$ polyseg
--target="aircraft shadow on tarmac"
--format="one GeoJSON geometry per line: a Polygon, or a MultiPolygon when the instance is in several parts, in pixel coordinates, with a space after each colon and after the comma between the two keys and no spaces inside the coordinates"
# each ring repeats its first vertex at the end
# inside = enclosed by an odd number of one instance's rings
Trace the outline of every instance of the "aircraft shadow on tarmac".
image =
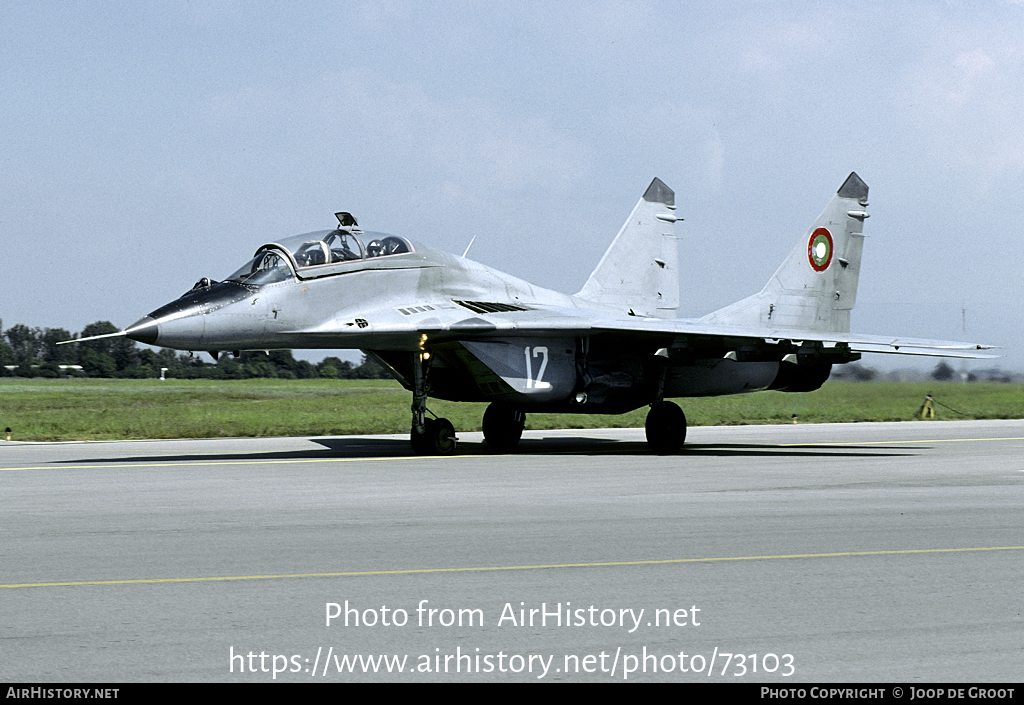
{"type": "MultiPolygon", "coordinates": [[[[408,440],[403,438],[325,437],[310,440],[323,449],[218,453],[122,456],[115,458],[97,458],[65,461],[73,465],[100,462],[133,463],[174,462],[323,460],[335,457],[340,459],[405,458],[412,456],[408,440]]],[[[733,443],[711,444],[686,444],[682,450],[671,455],[682,460],[692,457],[854,457],[871,458],[915,455],[926,449],[922,447],[888,447],[884,450],[859,446],[829,445],[786,445],[733,443]]],[[[562,437],[555,436],[538,439],[523,439],[513,453],[504,455],[540,456],[561,455],[595,456],[599,455],[648,456],[657,455],[646,442],[617,440],[582,436],[562,437]]],[[[455,456],[498,456],[484,443],[459,443],[455,456]]],[[[442,460],[437,456],[422,456],[426,459],[442,460]]]]}

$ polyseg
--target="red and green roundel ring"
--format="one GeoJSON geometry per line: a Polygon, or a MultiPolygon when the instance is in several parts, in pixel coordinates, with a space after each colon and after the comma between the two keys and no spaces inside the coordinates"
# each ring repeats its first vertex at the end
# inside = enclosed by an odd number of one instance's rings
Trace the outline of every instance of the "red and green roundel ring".
{"type": "Polygon", "coordinates": [[[833,242],[831,234],[826,228],[821,227],[814,230],[811,235],[808,244],[808,258],[811,266],[816,272],[821,272],[827,269],[831,262],[833,254],[833,242]]]}

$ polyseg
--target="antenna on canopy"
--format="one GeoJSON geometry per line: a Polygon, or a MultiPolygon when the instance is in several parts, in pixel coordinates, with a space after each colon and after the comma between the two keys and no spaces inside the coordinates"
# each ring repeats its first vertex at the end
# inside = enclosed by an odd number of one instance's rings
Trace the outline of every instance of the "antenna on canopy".
{"type": "Polygon", "coordinates": [[[474,235],[464,252],[462,256],[464,258],[467,256],[470,249],[474,243],[477,236],[475,233],[474,235]]]}

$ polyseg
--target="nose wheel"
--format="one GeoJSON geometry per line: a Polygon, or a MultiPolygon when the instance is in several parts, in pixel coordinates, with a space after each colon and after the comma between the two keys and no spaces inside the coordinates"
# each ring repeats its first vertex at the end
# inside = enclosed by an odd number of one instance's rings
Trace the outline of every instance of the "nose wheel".
{"type": "Polygon", "coordinates": [[[450,421],[444,418],[425,419],[423,431],[418,431],[415,422],[412,427],[410,439],[414,452],[423,455],[446,455],[454,452],[457,445],[457,439],[454,428],[450,421]]]}

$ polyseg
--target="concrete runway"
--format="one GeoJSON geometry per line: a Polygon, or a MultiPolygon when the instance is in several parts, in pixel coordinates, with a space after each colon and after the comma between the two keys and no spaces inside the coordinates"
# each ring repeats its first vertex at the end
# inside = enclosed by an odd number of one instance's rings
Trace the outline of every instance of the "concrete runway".
{"type": "Polygon", "coordinates": [[[755,681],[782,685],[798,682],[1019,682],[1024,656],[1024,421],[692,428],[685,451],[675,456],[650,455],[638,430],[528,432],[516,455],[488,455],[478,434],[461,434],[460,455],[443,458],[409,458],[407,439],[395,436],[0,445],[0,680],[29,682],[240,681],[755,681]]]}

